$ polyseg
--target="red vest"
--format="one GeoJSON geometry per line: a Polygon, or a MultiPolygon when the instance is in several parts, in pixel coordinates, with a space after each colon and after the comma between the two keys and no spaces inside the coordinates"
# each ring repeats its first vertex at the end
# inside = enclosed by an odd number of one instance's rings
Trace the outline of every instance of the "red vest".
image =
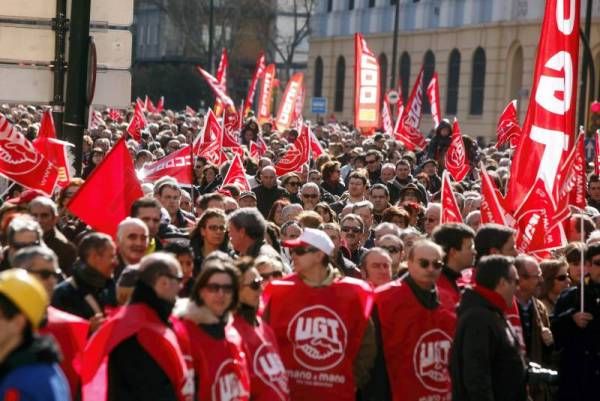
{"type": "Polygon", "coordinates": [[[442,273],[438,279],[436,284],[438,289],[439,297],[441,305],[449,310],[454,313],[456,313],[456,308],[460,300],[460,293],[457,289],[455,284],[451,282],[451,281],[446,275],[442,273]]]}
{"type": "Polygon", "coordinates": [[[157,363],[168,377],[172,384],[180,401],[191,400],[193,393],[193,387],[186,377],[186,366],[175,333],[162,322],[154,310],[143,304],[133,304],[122,308],[104,324],[100,328],[90,339],[84,352],[81,373],[83,386],[82,391],[82,401],[103,401],[107,400],[108,384],[108,357],[112,350],[122,342],[135,335],[139,343],[144,349],[157,363]]]}
{"type": "Polygon", "coordinates": [[[456,315],[441,305],[433,310],[423,307],[407,284],[397,280],[377,288],[375,296],[383,343],[383,348],[393,401],[451,400],[451,382],[448,367],[451,346],[456,324],[456,315]]]}
{"type": "Polygon", "coordinates": [[[248,365],[251,383],[251,399],[254,401],[290,401],[287,373],[280,356],[273,330],[265,323],[259,320],[259,325],[255,327],[250,324],[242,317],[237,315],[234,321],[234,326],[243,338],[248,350],[248,365]]]}
{"type": "Polygon", "coordinates": [[[355,399],[355,383],[353,373],[353,364],[359,350],[368,322],[373,302],[372,291],[368,284],[360,280],[349,278],[335,280],[330,286],[314,288],[307,285],[295,274],[282,280],[274,281],[267,287],[265,297],[269,314],[269,322],[275,333],[283,361],[290,379],[290,392],[292,400],[324,400],[349,401],[355,399]]]}
{"type": "Polygon", "coordinates": [[[188,320],[179,320],[173,325],[185,355],[185,359],[189,361],[188,366],[192,368],[197,376],[197,385],[196,392],[198,400],[223,401],[250,401],[250,381],[245,354],[241,337],[231,323],[225,327],[225,339],[215,339],[194,323],[188,320]]]}
{"type": "Polygon", "coordinates": [[[79,373],[80,369],[82,353],[86,345],[89,326],[89,322],[77,316],[49,306],[47,309],[47,324],[40,329],[40,333],[51,335],[57,342],[61,351],[63,358],[60,365],[69,383],[72,396],[79,394],[80,382],[80,377],[79,373]]]}

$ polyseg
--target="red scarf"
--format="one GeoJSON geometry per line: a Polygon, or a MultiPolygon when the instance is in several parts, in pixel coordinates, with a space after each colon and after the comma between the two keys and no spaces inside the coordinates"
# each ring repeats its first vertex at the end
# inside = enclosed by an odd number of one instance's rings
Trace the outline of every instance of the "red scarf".
{"type": "Polygon", "coordinates": [[[473,285],[473,290],[493,305],[505,314],[509,307],[506,302],[499,293],[477,284],[473,285]]]}

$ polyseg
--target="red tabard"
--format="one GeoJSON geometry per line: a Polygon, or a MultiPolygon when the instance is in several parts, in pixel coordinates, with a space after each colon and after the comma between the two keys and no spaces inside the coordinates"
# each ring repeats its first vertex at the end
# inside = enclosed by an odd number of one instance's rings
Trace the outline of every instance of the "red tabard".
{"type": "Polygon", "coordinates": [[[526,348],[523,335],[522,323],[521,321],[516,297],[513,297],[513,302],[511,306],[506,310],[506,319],[519,341],[521,350],[525,354],[526,352],[526,348]]]}
{"type": "Polygon", "coordinates": [[[107,400],[108,384],[108,357],[112,350],[122,342],[135,335],[139,343],[144,349],[157,363],[170,380],[179,400],[184,401],[191,400],[193,393],[193,387],[186,377],[186,367],[181,350],[174,332],[162,322],[154,310],[143,304],[133,304],[122,308],[104,324],[100,328],[90,339],[84,352],[81,373],[83,386],[82,391],[82,401],[103,401],[107,400]]]}
{"type": "Polygon", "coordinates": [[[448,369],[450,350],[456,324],[456,316],[446,308],[441,306],[433,310],[423,307],[408,286],[399,279],[378,288],[375,295],[375,300],[381,327],[384,353],[393,401],[443,401],[451,399],[451,382],[448,369]]]}
{"type": "Polygon", "coordinates": [[[250,376],[251,399],[257,401],[287,401],[290,399],[287,373],[280,356],[273,330],[264,322],[259,319],[259,325],[255,327],[251,325],[242,317],[237,315],[234,321],[234,326],[238,331],[244,340],[248,351],[248,368],[250,376]]]}
{"type": "Polygon", "coordinates": [[[460,293],[456,287],[446,275],[442,273],[438,279],[436,284],[438,289],[440,301],[442,306],[454,313],[456,313],[456,308],[460,300],[460,293]]]}
{"type": "Polygon", "coordinates": [[[191,355],[193,370],[197,376],[196,398],[200,400],[221,401],[250,401],[250,381],[244,347],[242,340],[238,332],[231,323],[225,326],[225,339],[215,339],[194,323],[188,320],[183,319],[174,327],[185,354],[191,355]]]}
{"type": "Polygon", "coordinates": [[[81,359],[83,351],[86,345],[89,326],[89,322],[77,316],[49,306],[47,310],[47,324],[40,329],[40,333],[51,335],[59,345],[63,358],[60,365],[68,380],[72,396],[73,395],[79,394],[80,378],[79,372],[81,363],[81,359]]]}
{"type": "Polygon", "coordinates": [[[266,290],[265,295],[270,324],[275,333],[283,361],[289,375],[291,399],[295,401],[333,400],[343,401],[355,399],[355,383],[353,373],[353,364],[359,350],[373,304],[372,289],[363,281],[351,278],[336,279],[330,286],[313,288],[305,284],[296,274],[281,280],[272,281],[266,290]]]}

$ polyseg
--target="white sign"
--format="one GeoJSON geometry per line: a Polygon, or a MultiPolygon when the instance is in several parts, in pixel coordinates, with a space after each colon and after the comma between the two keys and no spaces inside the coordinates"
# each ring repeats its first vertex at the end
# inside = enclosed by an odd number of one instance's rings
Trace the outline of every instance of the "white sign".
{"type": "Polygon", "coordinates": [[[16,61],[33,64],[49,64],[54,60],[55,34],[53,30],[29,26],[0,25],[0,60],[9,61],[16,61]]]}
{"type": "Polygon", "coordinates": [[[23,18],[32,19],[51,19],[56,17],[56,1],[44,0],[0,0],[0,16],[5,17],[23,18]]]}
{"type": "Polygon", "coordinates": [[[95,92],[93,101],[93,105],[102,105],[121,108],[126,108],[130,105],[131,99],[132,78],[130,71],[118,70],[99,70],[97,71],[95,92]]]}
{"type": "Polygon", "coordinates": [[[396,104],[399,100],[399,94],[398,92],[394,90],[390,90],[387,94],[387,98],[389,103],[392,105],[396,104]]]}

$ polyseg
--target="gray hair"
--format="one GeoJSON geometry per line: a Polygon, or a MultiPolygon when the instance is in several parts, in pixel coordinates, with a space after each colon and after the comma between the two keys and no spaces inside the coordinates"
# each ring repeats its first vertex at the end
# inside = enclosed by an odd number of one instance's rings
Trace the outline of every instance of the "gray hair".
{"type": "Polygon", "coordinates": [[[393,223],[389,222],[383,222],[379,224],[374,228],[375,236],[377,236],[378,231],[384,230],[389,231],[388,234],[392,234],[398,237],[399,239],[401,232],[401,231],[400,227],[393,223]]]}
{"type": "Polygon", "coordinates": [[[55,270],[59,269],[58,268],[58,259],[56,253],[51,249],[44,246],[31,246],[18,250],[12,258],[11,265],[16,268],[22,268],[26,270],[30,270],[34,260],[38,258],[51,262],[54,266],[55,270]]]}
{"type": "Polygon", "coordinates": [[[126,229],[132,226],[136,226],[143,227],[146,233],[148,234],[148,229],[146,225],[141,219],[133,217],[127,217],[119,223],[117,230],[117,241],[119,241],[120,242],[123,238],[124,233],[125,229],[126,229]]]}
{"type": "Polygon", "coordinates": [[[14,243],[14,238],[17,233],[26,232],[30,232],[37,233],[38,241],[42,242],[43,234],[41,227],[37,221],[27,216],[20,216],[14,218],[9,225],[7,231],[7,241],[10,246],[14,243]]]}
{"type": "Polygon", "coordinates": [[[44,196],[39,196],[35,198],[29,203],[29,210],[31,210],[32,206],[39,206],[44,207],[50,209],[54,217],[58,215],[58,209],[56,204],[51,198],[44,196]]]}
{"type": "Polygon", "coordinates": [[[300,193],[303,193],[304,190],[310,188],[311,188],[316,190],[319,195],[321,191],[319,187],[316,183],[312,182],[308,182],[304,184],[303,184],[300,190],[300,193]]]}
{"type": "Polygon", "coordinates": [[[356,203],[353,204],[352,209],[352,213],[355,213],[357,209],[364,208],[368,208],[372,213],[374,209],[374,207],[373,203],[367,200],[363,200],[365,201],[360,201],[356,203]]]}
{"type": "Polygon", "coordinates": [[[361,230],[361,232],[364,232],[365,227],[363,219],[358,215],[356,214],[351,214],[353,213],[345,215],[340,222],[340,226],[342,226],[345,221],[348,220],[352,220],[359,223],[361,230]]]}
{"type": "Polygon", "coordinates": [[[390,263],[392,259],[388,251],[380,247],[375,246],[369,249],[361,255],[360,261],[359,264],[360,269],[363,270],[366,268],[367,260],[370,255],[378,253],[379,254],[385,256],[390,259],[390,263]]]}
{"type": "Polygon", "coordinates": [[[288,216],[297,211],[299,213],[303,211],[303,209],[301,205],[296,203],[292,203],[287,205],[283,207],[281,212],[282,214],[282,219],[287,222],[288,216]]]}
{"type": "Polygon", "coordinates": [[[266,222],[262,214],[255,208],[240,208],[229,215],[229,223],[234,225],[238,229],[244,229],[247,236],[254,240],[260,240],[264,238],[266,230],[266,222]]]}

